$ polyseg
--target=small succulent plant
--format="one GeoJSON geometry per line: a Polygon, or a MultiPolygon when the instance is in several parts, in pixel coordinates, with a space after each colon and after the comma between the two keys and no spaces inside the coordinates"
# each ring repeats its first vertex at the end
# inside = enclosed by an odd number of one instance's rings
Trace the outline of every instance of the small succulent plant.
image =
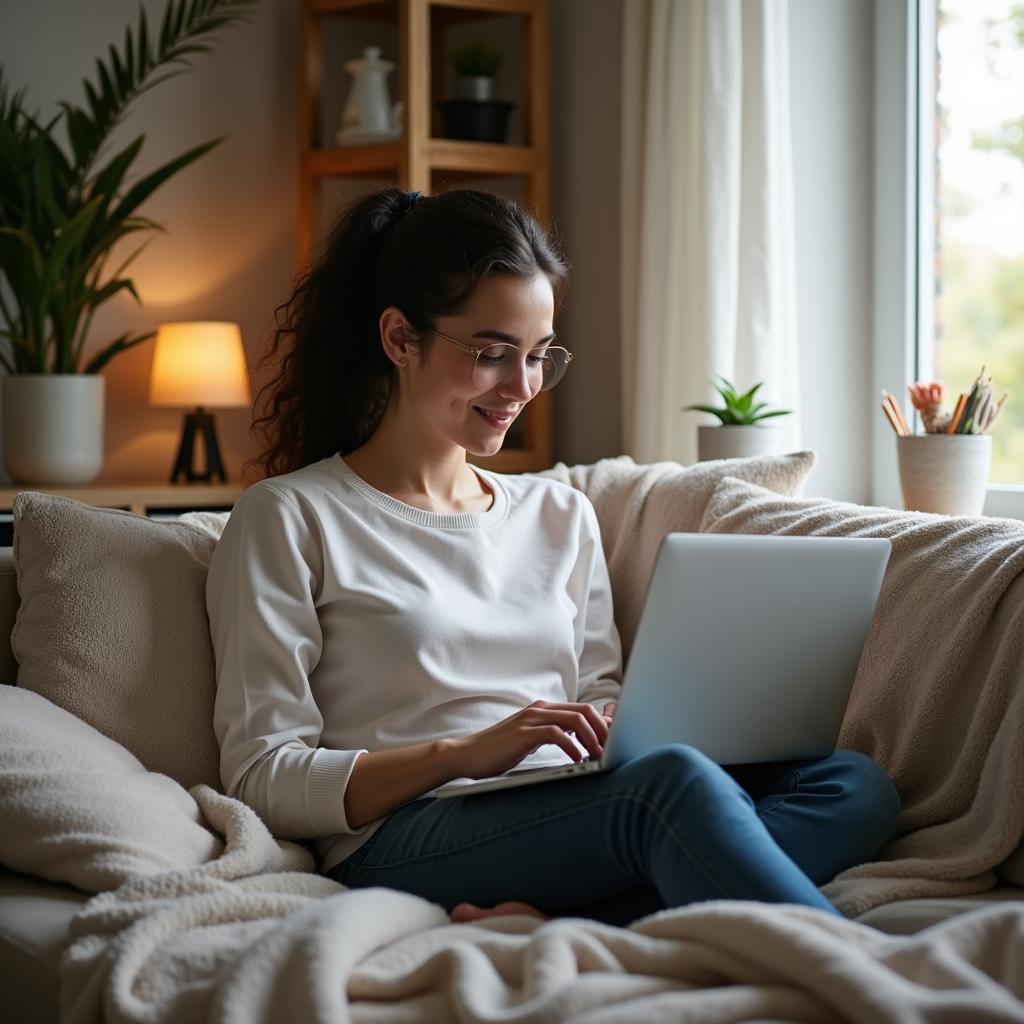
{"type": "Polygon", "coordinates": [[[757,384],[748,391],[741,394],[735,386],[724,377],[719,377],[717,382],[713,380],[709,381],[722,399],[723,405],[719,407],[702,404],[692,404],[684,407],[684,411],[697,411],[709,413],[719,418],[722,426],[743,426],[754,425],[766,419],[790,414],[792,410],[779,409],[771,410],[766,402],[755,402],[755,398],[763,382],[757,384]]]}

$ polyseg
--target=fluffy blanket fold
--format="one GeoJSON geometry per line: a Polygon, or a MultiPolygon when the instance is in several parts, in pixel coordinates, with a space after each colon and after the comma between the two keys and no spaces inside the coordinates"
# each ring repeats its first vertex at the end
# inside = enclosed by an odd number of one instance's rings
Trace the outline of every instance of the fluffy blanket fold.
{"type": "Polygon", "coordinates": [[[903,805],[899,835],[874,862],[851,869],[824,888],[830,899],[850,917],[895,899],[980,893],[995,884],[993,869],[1018,846],[1024,827],[1024,529],[1017,521],[914,514],[816,499],[787,500],[741,480],[725,479],[709,503],[702,529],[718,532],[884,537],[892,542],[892,554],[841,731],[839,744],[866,753],[884,766],[897,785],[903,805]]]}
{"type": "Polygon", "coordinates": [[[231,1024],[277,1024],[288,1019],[319,1024],[401,1024],[458,1021],[468,1024],[625,1024],[767,1020],[912,1024],[920,1022],[1024,1022],[1024,907],[1005,904],[963,915],[912,938],[892,938],[862,925],[806,908],[723,902],[664,912],[622,929],[570,918],[547,922],[521,917],[496,918],[476,925],[450,925],[442,909],[416,897],[381,889],[351,891],[302,869],[302,855],[277,845],[249,810],[201,785],[191,791],[205,816],[225,837],[224,853],[190,870],[130,878],[117,890],[95,896],[73,923],[74,938],[62,961],[64,1020],[70,1024],[190,1024],[198,1020],[231,1024]]]}

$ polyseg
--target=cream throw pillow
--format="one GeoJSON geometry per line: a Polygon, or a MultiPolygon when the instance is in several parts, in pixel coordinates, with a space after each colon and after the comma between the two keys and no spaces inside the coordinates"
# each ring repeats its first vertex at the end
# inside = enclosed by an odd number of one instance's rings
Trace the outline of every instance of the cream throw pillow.
{"type": "Polygon", "coordinates": [[[207,827],[194,798],[170,778],[147,771],[132,754],[73,715],[37,695],[19,687],[0,685],[0,862],[16,871],[74,885],[90,893],[116,888],[130,876],[196,867],[219,856],[224,844],[207,827]]]}
{"type": "Polygon", "coordinates": [[[214,662],[205,605],[205,585],[209,561],[227,516],[200,512],[169,523],[154,521],[123,511],[96,508],[65,498],[24,491],[14,500],[14,558],[21,601],[10,643],[19,665],[17,684],[59,705],[129,750],[149,770],[166,774],[186,788],[202,782],[219,789],[219,750],[212,723],[215,688],[214,662]]]}

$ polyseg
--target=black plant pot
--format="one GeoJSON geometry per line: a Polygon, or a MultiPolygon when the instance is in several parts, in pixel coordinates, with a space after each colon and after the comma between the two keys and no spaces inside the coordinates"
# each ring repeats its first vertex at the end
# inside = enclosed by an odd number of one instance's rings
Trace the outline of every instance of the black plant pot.
{"type": "Polygon", "coordinates": [[[516,105],[508,101],[492,100],[471,100],[454,99],[439,101],[438,105],[441,109],[445,136],[450,139],[502,143],[506,141],[509,115],[516,105]]]}

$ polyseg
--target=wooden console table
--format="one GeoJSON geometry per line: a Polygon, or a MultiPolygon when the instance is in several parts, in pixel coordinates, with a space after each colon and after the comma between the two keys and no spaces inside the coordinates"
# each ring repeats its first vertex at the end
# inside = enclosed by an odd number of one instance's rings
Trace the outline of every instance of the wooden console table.
{"type": "Polygon", "coordinates": [[[171,518],[189,511],[229,511],[244,488],[240,483],[216,484],[172,484],[164,482],[140,482],[78,485],[7,485],[0,487],[0,546],[10,546],[12,542],[13,517],[12,512],[14,498],[20,492],[33,491],[66,497],[97,507],[117,508],[153,518],[171,518]]]}

